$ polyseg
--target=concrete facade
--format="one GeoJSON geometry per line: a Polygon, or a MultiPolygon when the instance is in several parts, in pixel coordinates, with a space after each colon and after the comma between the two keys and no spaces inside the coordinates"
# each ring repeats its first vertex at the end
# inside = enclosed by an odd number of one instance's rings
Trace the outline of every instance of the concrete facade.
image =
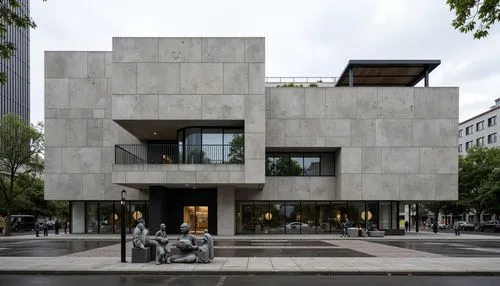
{"type": "MultiPolygon", "coordinates": [[[[233,235],[235,231],[236,201],[411,201],[456,200],[458,195],[457,129],[458,125],[458,87],[306,87],[265,87],[265,38],[113,38],[113,52],[45,52],[45,95],[46,149],[45,198],[50,200],[99,201],[119,200],[121,190],[126,187],[129,200],[149,200],[152,185],[168,189],[201,188],[216,188],[217,230],[218,235],[233,235]],[[153,164],[149,163],[115,164],[115,145],[124,144],[146,149],[154,138],[151,126],[169,126],[173,132],[160,140],[177,140],[176,130],[188,126],[221,126],[222,123],[244,129],[244,164],[153,164]],[[266,176],[266,152],[331,152],[334,170],[330,176],[266,176]]],[[[77,216],[82,205],[76,203],[73,213],[77,216]]]]}

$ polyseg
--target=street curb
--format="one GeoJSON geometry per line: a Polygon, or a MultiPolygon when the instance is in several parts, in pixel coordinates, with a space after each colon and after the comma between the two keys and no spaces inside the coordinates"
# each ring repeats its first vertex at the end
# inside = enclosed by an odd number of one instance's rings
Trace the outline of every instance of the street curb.
{"type": "Polygon", "coordinates": [[[305,275],[324,276],[409,276],[500,276],[500,270],[496,271],[407,271],[279,271],[243,271],[237,270],[233,271],[229,270],[215,271],[177,271],[150,271],[128,270],[66,270],[0,270],[0,275],[54,275],[58,276],[73,275],[98,275],[133,276],[140,276],[175,275],[208,275],[212,276],[231,275],[292,275],[301,276],[305,275]]]}

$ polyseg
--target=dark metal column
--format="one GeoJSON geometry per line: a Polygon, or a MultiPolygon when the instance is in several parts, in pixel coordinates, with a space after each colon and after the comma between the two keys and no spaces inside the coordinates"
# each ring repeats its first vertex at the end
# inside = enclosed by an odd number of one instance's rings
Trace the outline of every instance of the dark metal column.
{"type": "Polygon", "coordinates": [[[353,87],[353,71],[351,67],[349,70],[349,86],[352,87],[353,87]]]}
{"type": "Polygon", "coordinates": [[[429,71],[427,68],[425,71],[424,84],[424,86],[427,87],[429,86],[429,71]]]}
{"type": "Polygon", "coordinates": [[[122,190],[121,195],[121,262],[124,263],[126,262],[126,231],[125,226],[126,222],[125,217],[126,207],[125,209],[126,203],[126,190],[122,190]]]}
{"type": "Polygon", "coordinates": [[[418,204],[419,203],[415,204],[416,210],[416,232],[419,232],[419,211],[418,204]]]}
{"type": "Polygon", "coordinates": [[[400,201],[396,202],[396,217],[397,215],[396,222],[396,229],[399,230],[400,228],[399,216],[400,210],[400,204],[399,202],[400,201]]]}

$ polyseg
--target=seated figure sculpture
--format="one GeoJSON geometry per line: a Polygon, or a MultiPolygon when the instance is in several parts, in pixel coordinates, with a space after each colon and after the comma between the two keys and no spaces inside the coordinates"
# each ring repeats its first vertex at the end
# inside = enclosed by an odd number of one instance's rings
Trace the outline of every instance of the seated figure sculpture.
{"type": "Polygon", "coordinates": [[[133,235],[133,247],[135,248],[139,248],[144,249],[147,247],[155,247],[156,249],[157,244],[155,241],[151,241],[149,238],[149,233],[147,229],[145,228],[144,223],[143,221],[139,221],[139,222],[134,230],[133,235]]]}
{"type": "Polygon", "coordinates": [[[170,248],[168,244],[169,241],[167,237],[166,230],[166,225],[162,223],[160,226],[160,230],[157,231],[155,235],[155,240],[158,244],[156,250],[156,264],[158,265],[167,261],[167,257],[170,252],[170,248]]]}
{"type": "Polygon", "coordinates": [[[178,240],[176,247],[180,250],[180,254],[171,256],[167,259],[167,263],[194,263],[197,261],[197,257],[196,252],[198,248],[195,237],[189,233],[190,226],[186,223],[182,223],[180,227],[181,235],[178,240]]]}
{"type": "Polygon", "coordinates": [[[212,237],[208,232],[206,229],[204,235],[202,239],[202,244],[199,248],[198,253],[198,263],[210,263],[214,258],[214,254],[213,241],[212,237]]]}

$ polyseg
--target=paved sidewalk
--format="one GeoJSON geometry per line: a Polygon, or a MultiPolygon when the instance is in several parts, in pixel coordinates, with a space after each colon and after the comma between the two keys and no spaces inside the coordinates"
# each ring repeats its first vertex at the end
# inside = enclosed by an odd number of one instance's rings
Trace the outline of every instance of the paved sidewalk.
{"type": "Polygon", "coordinates": [[[293,274],[364,275],[500,275],[500,258],[463,258],[459,259],[441,258],[388,258],[384,257],[366,258],[338,258],[290,257],[249,257],[239,258],[217,257],[211,264],[166,264],[157,266],[153,262],[146,264],[132,264],[128,258],[129,263],[120,263],[119,258],[113,257],[106,258],[74,257],[39,258],[23,257],[0,257],[0,274],[73,274],[127,275],[168,274],[188,274],[192,275],[211,274],[217,275],[238,274],[293,274]]]}
{"type": "MultiPolygon", "coordinates": [[[[377,240],[500,240],[500,236],[496,236],[475,234],[463,234],[460,236],[456,236],[451,233],[439,233],[435,234],[427,232],[410,232],[405,235],[397,236],[373,237],[355,237],[343,238],[338,234],[305,234],[299,235],[291,234],[253,235],[218,236],[214,236],[214,239],[219,240],[298,240],[377,240]]],[[[120,240],[120,234],[63,234],[37,237],[33,234],[29,234],[27,235],[19,235],[8,237],[0,236],[0,241],[21,240],[34,240],[32,239],[43,240],[47,239],[50,240],[73,240],[120,240]]],[[[179,235],[173,234],[167,236],[170,239],[176,240],[179,235]]],[[[127,233],[127,239],[132,239],[132,235],[127,233]]],[[[194,234],[196,236],[202,236],[194,234]]]]}

